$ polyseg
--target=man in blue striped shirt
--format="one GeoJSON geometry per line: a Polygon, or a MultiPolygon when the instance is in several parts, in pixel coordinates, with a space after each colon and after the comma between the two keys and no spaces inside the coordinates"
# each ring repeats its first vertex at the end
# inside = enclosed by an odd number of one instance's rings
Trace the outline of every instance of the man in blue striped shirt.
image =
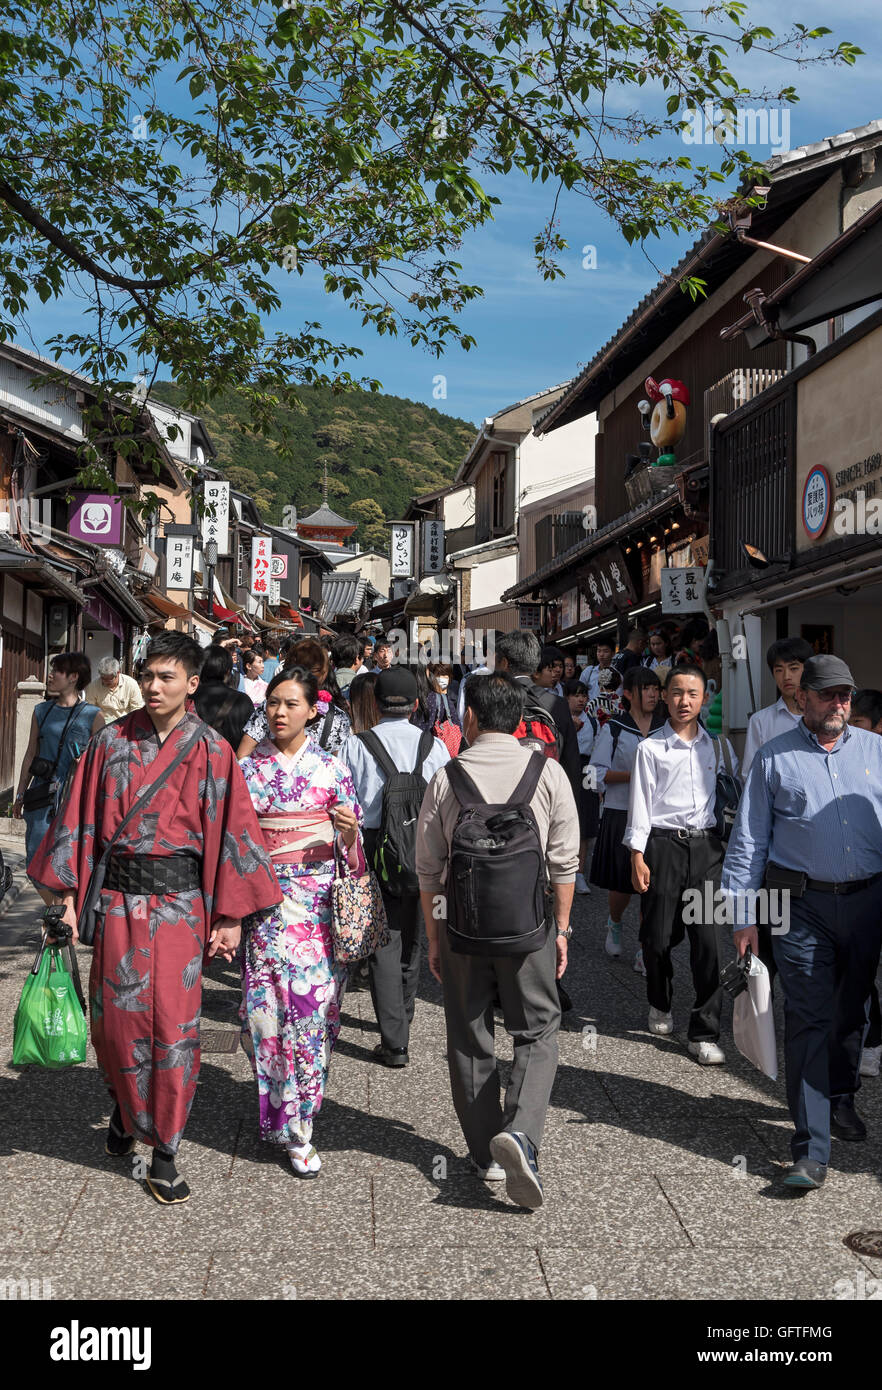
{"type": "MultiPolygon", "coordinates": [[[[785,995],[787,1098],[796,1129],[792,1144],[794,1164],[785,1181],[796,1187],[819,1187],[826,1176],[831,1134],[846,1140],[863,1140],[867,1131],[854,1106],[869,995],[882,943],[882,738],[848,725],[854,680],[846,664],[834,656],[817,656],[806,662],[801,680],[802,719],[792,731],[777,736],[759,749],[747,780],[724,863],[721,888],[738,902],[763,887],[789,890],[789,917],[772,935],[774,956],[785,995]]],[[[757,950],[757,928],[751,924],[735,931],[737,951],[757,950]]]]}

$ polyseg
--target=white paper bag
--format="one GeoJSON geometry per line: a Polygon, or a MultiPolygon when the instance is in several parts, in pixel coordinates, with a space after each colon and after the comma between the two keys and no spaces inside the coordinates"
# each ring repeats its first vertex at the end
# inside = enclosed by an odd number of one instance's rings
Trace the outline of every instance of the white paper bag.
{"type": "Polygon", "coordinates": [[[777,1049],[770,980],[767,968],[756,956],[752,956],[747,989],[735,997],[733,1009],[733,1033],[736,1047],[752,1064],[772,1079],[777,1079],[777,1049]]]}

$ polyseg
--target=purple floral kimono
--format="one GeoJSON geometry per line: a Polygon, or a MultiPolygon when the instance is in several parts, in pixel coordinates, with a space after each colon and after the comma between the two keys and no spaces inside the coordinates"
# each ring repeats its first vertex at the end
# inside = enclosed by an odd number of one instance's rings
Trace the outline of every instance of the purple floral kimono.
{"type": "MultiPolygon", "coordinates": [[[[261,1138],[279,1146],[310,1143],[313,1119],[321,1107],[333,1047],[340,1029],[339,1008],[348,968],[334,963],[331,933],[331,887],[334,877],[334,833],[331,815],[336,805],[350,806],[362,822],[350,773],[343,763],[309,739],[289,758],[266,739],[240,764],[284,898],[280,905],[252,915],[243,922],[243,998],[240,1014],[244,1044],[258,1081],[261,1138]]],[[[347,857],[351,872],[366,871],[360,836],[347,857]]]]}

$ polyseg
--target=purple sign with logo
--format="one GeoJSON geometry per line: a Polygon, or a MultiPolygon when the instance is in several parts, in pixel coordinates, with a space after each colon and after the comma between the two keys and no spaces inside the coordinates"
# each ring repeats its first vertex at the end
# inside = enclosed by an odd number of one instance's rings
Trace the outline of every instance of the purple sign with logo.
{"type": "Polygon", "coordinates": [[[102,545],[121,545],[125,509],[120,495],[74,492],[70,508],[68,529],[71,538],[102,545]]]}

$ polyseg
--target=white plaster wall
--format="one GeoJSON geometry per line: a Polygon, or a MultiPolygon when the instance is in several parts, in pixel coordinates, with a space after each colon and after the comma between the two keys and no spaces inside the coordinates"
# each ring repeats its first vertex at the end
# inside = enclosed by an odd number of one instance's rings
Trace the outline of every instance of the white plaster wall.
{"type": "Polygon", "coordinates": [[[471,569],[471,589],[469,609],[474,610],[499,605],[502,593],[517,582],[517,556],[513,554],[499,559],[491,559],[471,569]]]}
{"type": "Polygon", "coordinates": [[[567,487],[592,481],[595,469],[595,438],[597,431],[597,416],[593,413],[553,431],[545,437],[538,437],[531,432],[524,437],[520,446],[519,506],[530,504],[567,487]]]}

